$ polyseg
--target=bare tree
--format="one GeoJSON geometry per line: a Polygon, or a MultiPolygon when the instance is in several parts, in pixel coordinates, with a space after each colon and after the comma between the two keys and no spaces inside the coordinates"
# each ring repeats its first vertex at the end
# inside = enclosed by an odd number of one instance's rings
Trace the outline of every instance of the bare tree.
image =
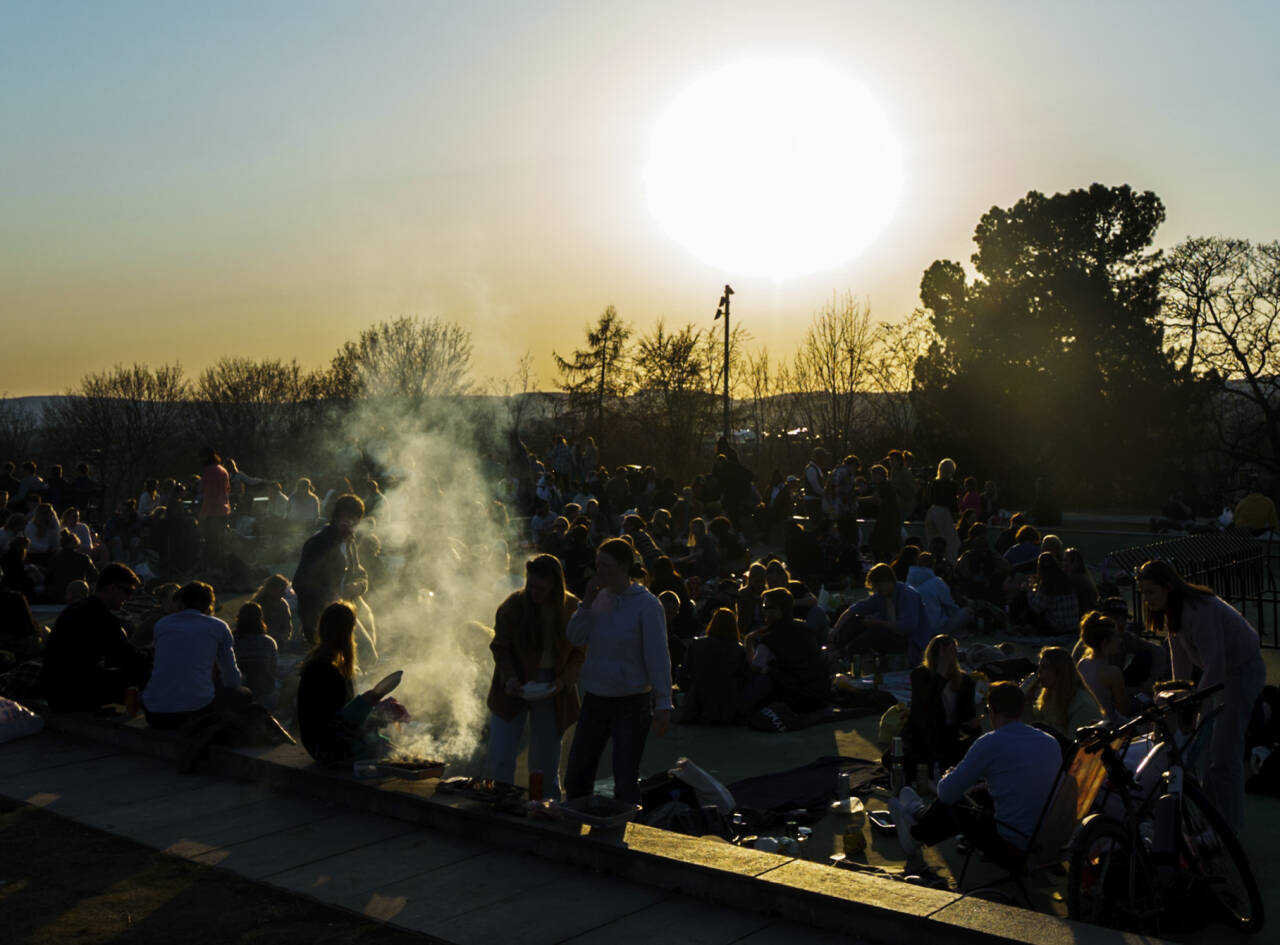
{"type": "Polygon", "coordinates": [[[1280,470],[1280,242],[1257,244],[1244,240],[1204,237],[1188,239],[1170,251],[1163,274],[1165,343],[1173,351],[1184,378],[1205,381],[1214,389],[1207,408],[1219,445],[1233,465],[1252,462],[1276,475],[1280,470]]]}
{"type": "Polygon", "coordinates": [[[927,355],[937,336],[927,312],[917,308],[904,320],[898,323],[880,322],[874,342],[874,352],[867,367],[870,385],[875,394],[868,402],[876,424],[885,438],[898,446],[911,445],[915,422],[910,396],[917,361],[927,355]]]}
{"type": "Polygon", "coordinates": [[[96,463],[100,472],[108,506],[124,496],[135,494],[143,478],[177,472],[195,466],[194,443],[181,440],[188,415],[190,389],[180,365],[164,365],[153,369],[142,363],[87,375],[61,398],[50,403],[45,418],[63,440],[66,454],[87,457],[96,463]],[[191,451],[190,464],[174,456],[184,457],[183,448],[191,451]]]}
{"type": "Polygon", "coordinates": [[[811,433],[836,456],[842,455],[857,438],[860,426],[866,419],[865,394],[871,383],[871,363],[875,340],[869,306],[848,293],[835,298],[815,315],[794,359],[789,380],[791,388],[798,396],[797,407],[811,433]]]}
{"type": "Polygon", "coordinates": [[[331,393],[339,396],[394,401],[409,410],[421,407],[432,398],[464,394],[470,390],[469,374],[472,352],[471,334],[459,325],[435,318],[427,320],[416,317],[403,316],[393,321],[378,323],[364,330],[356,340],[345,343],[332,361],[328,383],[331,393]]]}
{"type": "Polygon", "coordinates": [[[237,457],[242,465],[254,468],[279,467],[282,453],[288,454],[307,441],[320,413],[317,395],[323,384],[318,376],[301,368],[296,361],[287,362],[277,359],[258,361],[245,358],[223,358],[200,375],[194,386],[193,419],[205,440],[225,452],[237,457]]]}
{"type": "Polygon", "coordinates": [[[17,398],[10,398],[6,395],[0,395],[0,458],[18,462],[31,455],[36,442],[36,433],[41,424],[41,411],[30,402],[24,403],[17,398]]]}

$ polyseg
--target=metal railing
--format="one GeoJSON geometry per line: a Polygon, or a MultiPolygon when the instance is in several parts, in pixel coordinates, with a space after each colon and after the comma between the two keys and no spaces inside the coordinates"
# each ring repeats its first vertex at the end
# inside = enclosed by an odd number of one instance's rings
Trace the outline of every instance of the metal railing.
{"type": "MultiPolygon", "coordinates": [[[[1165,560],[1188,582],[1206,585],[1244,614],[1256,628],[1263,647],[1280,648],[1280,540],[1259,540],[1246,531],[1232,529],[1226,531],[1171,539],[1119,550],[1110,554],[1104,567],[1113,573],[1119,568],[1132,579],[1142,564],[1149,560],[1165,560]]],[[[1141,615],[1141,601],[1136,582],[1130,582],[1133,614],[1141,615]]]]}

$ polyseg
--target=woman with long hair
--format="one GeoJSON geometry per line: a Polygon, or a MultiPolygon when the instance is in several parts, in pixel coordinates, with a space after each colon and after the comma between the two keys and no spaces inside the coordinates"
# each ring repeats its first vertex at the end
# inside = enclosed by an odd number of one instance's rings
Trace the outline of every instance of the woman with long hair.
{"type": "Polygon", "coordinates": [[[931,548],[934,538],[944,539],[946,559],[954,564],[959,552],[959,538],[955,525],[959,512],[959,488],[954,478],[956,470],[955,462],[947,457],[939,462],[935,477],[927,487],[928,508],[925,518],[925,543],[931,548]]]}
{"type": "Polygon", "coordinates": [[[1080,674],[1068,651],[1058,646],[1047,646],[1040,651],[1037,672],[1024,682],[1024,687],[1031,699],[1031,720],[1052,728],[1061,739],[1073,740],[1078,728],[1101,719],[1103,713],[1098,701],[1080,674]]]}
{"type": "Polygon", "coordinates": [[[37,506],[25,529],[25,534],[30,540],[29,554],[33,562],[39,565],[46,564],[58,550],[60,545],[61,527],[53,506],[47,503],[42,503],[37,506]]]}
{"type": "Polygon", "coordinates": [[[1242,764],[1246,727],[1266,679],[1257,632],[1237,610],[1213,593],[1210,588],[1186,582],[1171,565],[1163,561],[1148,561],[1137,571],[1137,584],[1143,600],[1144,619],[1148,630],[1167,633],[1174,679],[1191,680],[1193,667],[1202,670],[1198,688],[1205,689],[1221,683],[1225,687],[1215,700],[1223,707],[1214,720],[1205,786],[1229,826],[1238,832],[1243,828],[1244,773],[1242,764]]]}
{"type": "Polygon", "coordinates": [[[1074,587],[1056,557],[1048,552],[1042,552],[1037,559],[1035,576],[1027,594],[1027,603],[1033,624],[1040,630],[1057,635],[1076,635],[1080,618],[1080,610],[1074,587]]]}
{"type": "Polygon", "coordinates": [[[1085,614],[1094,609],[1099,599],[1098,591],[1082,552],[1077,547],[1067,547],[1063,553],[1063,569],[1070,580],[1077,597],[1080,613],[1085,614]]]}
{"type": "Polygon", "coordinates": [[[653,594],[632,579],[637,569],[631,544],[617,538],[604,541],[597,550],[596,569],[565,631],[571,644],[588,648],[581,674],[583,700],[566,770],[566,793],[571,799],[591,794],[599,762],[607,743],[612,742],[615,797],[621,800],[639,802],[638,778],[641,759],[650,725],[657,736],[664,735],[669,725],[672,703],[671,668],[663,606],[653,594]]]}
{"type": "Polygon", "coordinates": [[[958,762],[981,731],[976,709],[976,687],[974,678],[959,667],[957,640],[952,636],[940,634],[933,637],[925,647],[922,663],[910,673],[912,697],[903,733],[909,765],[927,764],[945,770],[958,762]]]}
{"type": "Polygon", "coordinates": [[[566,591],[563,571],[558,558],[542,553],[526,562],[524,587],[512,593],[497,609],[494,637],[490,645],[495,665],[486,703],[491,712],[488,751],[488,776],[503,783],[514,783],[517,755],[527,722],[530,730],[529,771],[543,771],[545,797],[560,800],[560,751],[563,734],[577,720],[579,708],[576,685],[584,657],[583,649],[570,644],[564,631],[577,598],[566,591]]]}
{"type": "Polygon", "coordinates": [[[244,685],[253,693],[255,701],[268,709],[274,709],[276,703],[278,648],[276,641],[268,634],[262,607],[255,602],[246,602],[239,609],[233,635],[236,660],[240,668],[244,685]]]}
{"type": "Polygon", "coordinates": [[[719,608],[712,616],[704,635],[690,640],[681,667],[681,688],[685,693],[679,721],[724,724],[736,722],[742,688],[750,677],[750,670],[736,614],[728,608],[719,608]]]}
{"type": "Polygon", "coordinates": [[[1076,662],[1079,673],[1097,699],[1104,714],[1113,721],[1118,721],[1129,713],[1129,698],[1126,691],[1123,672],[1115,663],[1121,640],[1120,634],[1111,618],[1097,611],[1090,611],[1080,620],[1080,639],[1085,649],[1084,656],[1076,662]]]}
{"type": "Polygon", "coordinates": [[[297,708],[300,738],[305,749],[319,763],[326,766],[339,766],[356,760],[377,757],[381,745],[376,734],[368,731],[368,722],[373,709],[381,699],[372,689],[356,696],[354,689],[354,680],[358,671],[355,640],[356,612],[352,604],[339,600],[325,608],[317,623],[315,645],[303,664],[297,692],[297,708]]]}

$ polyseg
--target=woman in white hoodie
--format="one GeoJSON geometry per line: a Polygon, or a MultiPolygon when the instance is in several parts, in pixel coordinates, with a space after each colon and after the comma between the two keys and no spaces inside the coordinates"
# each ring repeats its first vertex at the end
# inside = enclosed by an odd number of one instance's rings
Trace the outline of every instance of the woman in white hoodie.
{"type": "Polygon", "coordinates": [[[569,621],[565,632],[571,645],[588,647],[581,673],[582,704],[566,768],[565,788],[568,799],[591,795],[600,759],[607,744],[612,740],[614,795],[620,800],[639,802],[639,767],[649,729],[662,736],[670,722],[672,681],[664,612],[661,602],[643,586],[632,582],[634,550],[626,540],[614,538],[600,544],[596,558],[596,572],[588,582],[581,602],[569,621]]]}

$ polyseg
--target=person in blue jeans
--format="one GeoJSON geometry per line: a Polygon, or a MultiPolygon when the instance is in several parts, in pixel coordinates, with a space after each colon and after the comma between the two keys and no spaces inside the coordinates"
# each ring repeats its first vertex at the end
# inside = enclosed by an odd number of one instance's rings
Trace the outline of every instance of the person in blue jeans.
{"type": "Polygon", "coordinates": [[[662,736],[670,725],[672,682],[664,613],[660,600],[631,578],[637,569],[632,545],[617,537],[598,546],[595,573],[587,583],[583,599],[569,621],[566,632],[570,644],[588,648],[580,679],[584,697],[566,769],[566,795],[571,799],[591,795],[603,749],[611,741],[616,799],[639,803],[639,768],[649,729],[662,736]]]}
{"type": "Polygon", "coordinates": [[[530,729],[529,770],[543,772],[545,798],[560,800],[560,752],[562,736],[578,717],[579,705],[576,687],[584,656],[582,648],[570,644],[564,631],[570,614],[579,601],[566,591],[563,570],[557,557],[541,553],[527,562],[524,587],[508,596],[496,611],[494,637],[490,647],[496,664],[486,702],[491,712],[488,747],[488,777],[506,783],[514,783],[517,755],[527,722],[530,729]],[[550,687],[549,693],[531,693],[524,688],[531,683],[550,687]]]}

